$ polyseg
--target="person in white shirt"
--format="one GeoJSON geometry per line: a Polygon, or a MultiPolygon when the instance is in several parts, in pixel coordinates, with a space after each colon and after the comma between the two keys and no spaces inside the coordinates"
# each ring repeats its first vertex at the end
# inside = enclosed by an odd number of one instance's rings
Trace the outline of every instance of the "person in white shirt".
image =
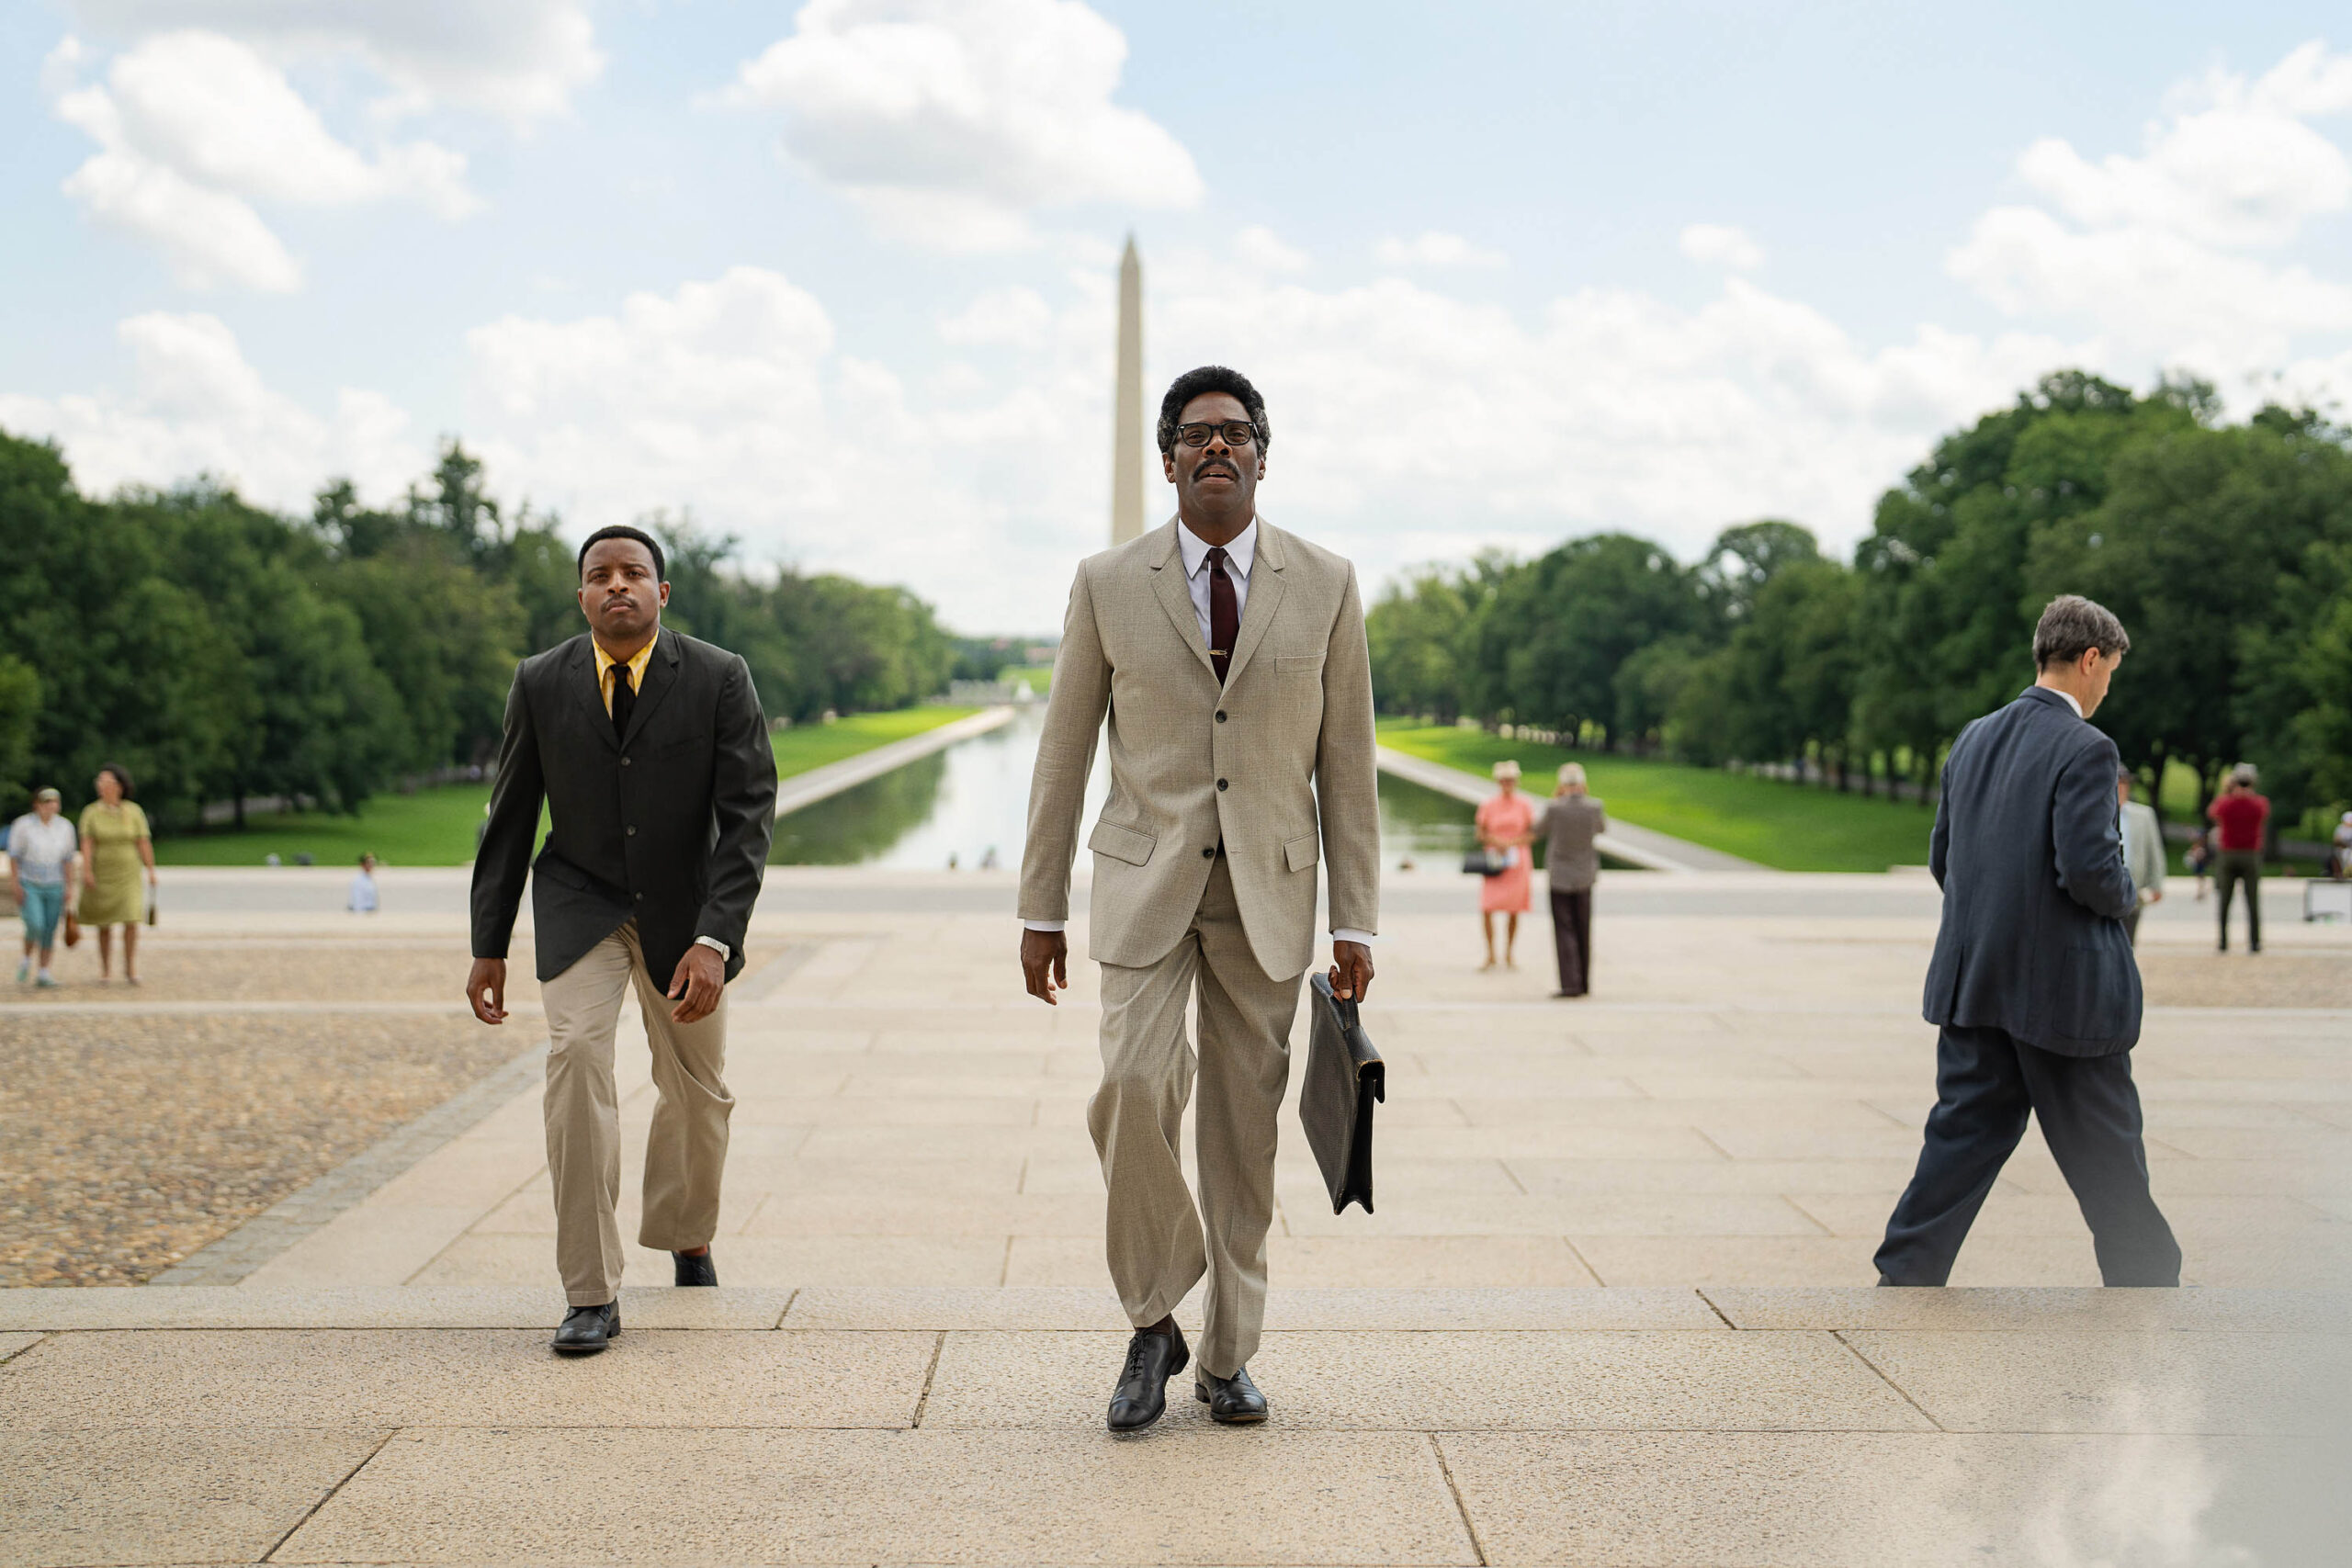
{"type": "Polygon", "coordinates": [[[372,853],[363,853],[358,862],[358,869],[350,885],[348,908],[353,913],[373,914],[379,910],[379,895],[373,874],[378,863],[372,853]]]}
{"type": "Polygon", "coordinates": [[[35,795],[35,809],[17,818],[9,829],[6,845],[12,886],[19,903],[25,930],[23,957],[16,978],[20,985],[30,977],[45,989],[57,984],[51,973],[56,927],[69,906],[78,852],[77,830],[62,814],[60,792],[45,787],[35,795]]]}
{"type": "Polygon", "coordinates": [[[2132,875],[2138,904],[2122,918],[2126,932],[2134,944],[2141,914],[2148,905],[2162,900],[2166,864],[2161,824],[2154,807],[2132,800],[2133,775],[2128,768],[2120,771],[2118,784],[2121,834],[2127,868],[2132,875]]]}

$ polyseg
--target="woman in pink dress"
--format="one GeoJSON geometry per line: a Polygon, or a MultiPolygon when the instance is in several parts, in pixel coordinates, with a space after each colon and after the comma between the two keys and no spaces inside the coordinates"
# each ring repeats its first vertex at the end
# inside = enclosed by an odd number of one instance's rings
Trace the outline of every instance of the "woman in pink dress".
{"type": "Polygon", "coordinates": [[[1491,970],[1496,964],[1493,915],[1500,911],[1508,916],[1504,964],[1515,970],[1515,943],[1520,916],[1531,908],[1531,849],[1535,815],[1533,805],[1518,789],[1521,769],[1515,761],[1498,761],[1493,770],[1499,792],[1478,807],[1475,824],[1481,844],[1493,855],[1510,857],[1510,863],[1501,873],[1481,878],[1481,912],[1487,957],[1481,970],[1491,970]]]}

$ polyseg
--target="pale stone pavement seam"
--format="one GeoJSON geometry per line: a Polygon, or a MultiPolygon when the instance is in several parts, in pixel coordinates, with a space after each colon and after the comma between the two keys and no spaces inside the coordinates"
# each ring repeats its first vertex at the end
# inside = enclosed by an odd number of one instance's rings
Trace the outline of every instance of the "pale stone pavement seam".
{"type": "Polygon", "coordinates": [[[1940,1422],[1865,1354],[1846,1338],[1846,1330],[1831,1330],[1831,1337],[1843,1346],[1884,1383],[1933,1426],[1938,1432],[1948,1431],[1940,1422]]]}
{"type": "Polygon", "coordinates": [[[277,1551],[368,1465],[379,1455],[401,1429],[396,1427],[386,1431],[368,1453],[297,1518],[257,1561],[266,1563],[271,1562],[277,1551]]]}
{"type": "Polygon", "coordinates": [[[149,1283],[163,1286],[235,1284],[479,1123],[526,1089],[547,1052],[543,1039],[490,1074],[383,1136],[356,1155],[153,1278],[149,1283]]]}
{"type": "MultiPolygon", "coordinates": [[[[470,1235],[481,1222],[478,1218],[435,1249],[432,1256],[401,1281],[402,1285],[413,1285],[451,1249],[470,1235]]],[[[482,1217],[494,1213],[534,1184],[548,1169],[544,1162],[526,1177],[495,1199],[482,1217]]],[[[527,1092],[527,1088],[517,1092],[527,1092]]]]}
{"type": "Polygon", "coordinates": [[[911,1428],[918,1429],[922,1427],[935,1375],[944,1352],[944,1342],[948,1330],[940,1330],[936,1334],[933,1351],[910,1424],[911,1428]]]}
{"type": "Polygon", "coordinates": [[[1592,1277],[1597,1286],[1606,1286],[1607,1281],[1570,1237],[1563,1235],[1560,1239],[1577,1260],[1592,1277]]]}
{"type": "Polygon", "coordinates": [[[1530,1196],[1530,1190],[1512,1169],[1508,1160],[1498,1160],[1497,1162],[1506,1178],[1521,1196],[1530,1196]]]}
{"type": "Polygon", "coordinates": [[[11,1350],[0,1349],[0,1365],[4,1365],[36,1348],[52,1336],[48,1333],[43,1333],[30,1342],[11,1350]]]}
{"type": "Polygon", "coordinates": [[[1818,1229],[1824,1236],[1833,1236],[1838,1233],[1807,1210],[1792,1197],[1786,1194],[1777,1194],[1781,1201],[1818,1229]]]}
{"type": "Polygon", "coordinates": [[[1468,1539],[1476,1562],[1483,1568],[1489,1563],[1489,1559],[1452,1470],[1438,1433],[1427,1430],[1424,1434],[1468,1539]]]}
{"type": "Polygon", "coordinates": [[[1694,1288],[1694,1292],[1714,1314],[1724,1324],[1726,1328],[1738,1332],[1738,1327],[1703,1289],[1694,1288]]]}
{"type": "Polygon", "coordinates": [[[802,1291],[801,1287],[795,1287],[788,1295],[775,1323],[770,1331],[781,1331],[794,1305],[802,1291]]]}

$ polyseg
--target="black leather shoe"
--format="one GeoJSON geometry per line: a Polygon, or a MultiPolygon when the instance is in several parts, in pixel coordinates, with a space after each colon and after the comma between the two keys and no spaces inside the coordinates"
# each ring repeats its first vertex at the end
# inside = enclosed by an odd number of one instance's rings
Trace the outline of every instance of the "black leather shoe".
{"type": "Polygon", "coordinates": [[[1254,1385],[1245,1365],[1229,1379],[1216,1377],[1203,1368],[1196,1370],[1195,1399],[1209,1405],[1213,1420],[1226,1424],[1255,1424],[1266,1420],[1269,1407],[1265,1395],[1254,1385]]]}
{"type": "Polygon", "coordinates": [[[1108,1409],[1106,1424],[1112,1432],[1134,1432],[1154,1424],[1165,1412],[1165,1382],[1187,1366],[1190,1355],[1180,1326],[1172,1325],[1167,1336],[1138,1328],[1132,1337],[1123,1370],[1108,1409]]]}
{"type": "Polygon", "coordinates": [[[701,1254],[691,1256],[680,1253],[672,1253],[674,1268],[674,1284],[680,1287],[701,1286],[716,1287],[718,1281],[712,1255],[707,1251],[701,1254]]]}
{"type": "Polygon", "coordinates": [[[616,1301],[599,1306],[582,1306],[572,1308],[558,1330],[552,1342],[552,1348],[559,1355],[582,1356],[601,1352],[621,1331],[616,1301]]]}

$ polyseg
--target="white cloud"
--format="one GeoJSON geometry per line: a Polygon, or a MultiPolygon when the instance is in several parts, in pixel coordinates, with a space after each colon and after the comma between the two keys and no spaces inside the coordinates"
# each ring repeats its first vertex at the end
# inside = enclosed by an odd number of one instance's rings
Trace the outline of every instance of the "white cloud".
{"type": "Polygon", "coordinates": [[[1028,215],[1042,209],[1105,201],[1142,207],[1188,207],[1199,200],[1203,184],[1188,152],[1148,116],[1113,102],[1127,51],[1125,36],[1080,0],[814,0],[797,14],[795,32],[742,66],[728,99],[784,113],[783,148],[801,165],[848,193],[892,231],[950,250],[1007,249],[1029,240],[1028,215]]]}
{"type": "Polygon", "coordinates": [[[1392,237],[1384,238],[1374,246],[1374,257],[1383,266],[1420,269],[1498,268],[1507,265],[1507,258],[1500,253],[1478,247],[1460,235],[1432,231],[1424,232],[1408,241],[1392,237]]]}
{"type": "Polygon", "coordinates": [[[378,393],[354,388],[339,390],[332,414],[322,416],[267,387],[224,324],[212,315],[155,312],[127,318],[117,333],[132,355],[131,388],[41,398],[0,393],[0,429],[58,440],[85,491],[106,494],[126,484],[167,486],[203,473],[222,479],[259,503],[306,512],[317,489],[331,476],[350,476],[367,496],[390,496],[430,465],[431,452],[411,434],[407,415],[378,393]]]}
{"type": "Polygon", "coordinates": [[[2309,121],[2352,109],[2352,56],[2333,55],[2316,43],[2300,47],[2257,80],[2219,71],[2173,94],[2166,118],[2149,128],[2139,154],[2086,158],[2064,140],[2039,140],[2019,157],[2017,174],[2045,205],[2006,205],[1987,210],[1949,259],[1949,272],[2007,313],[2084,319],[2098,325],[2111,350],[2127,360],[2179,363],[2230,381],[2281,365],[2309,335],[2352,333],[2352,286],[2279,255],[2312,221],[2352,208],[2352,157],[2309,121]]]}
{"type": "Polygon", "coordinates": [[[130,39],[165,30],[202,28],[238,38],[280,57],[354,56],[390,83],[404,107],[437,101],[458,104],[522,123],[564,110],[573,91],[595,79],[604,64],[585,0],[73,0],[74,14],[92,29],[130,39]]]}
{"type": "Polygon", "coordinates": [[[1750,271],[1761,265],[1766,258],[1763,249],[1742,229],[1736,226],[1701,223],[1685,227],[1679,237],[1679,247],[1685,257],[1703,265],[1715,265],[1736,271],[1750,271]]]}
{"type": "Polygon", "coordinates": [[[283,292],[300,286],[300,266],[254,206],[254,201],[316,207],[347,206],[397,199],[413,200],[446,220],[460,218],[480,205],[464,182],[464,156],[424,141],[385,145],[372,160],[334,138],[278,68],[244,43],[208,31],[177,31],[151,37],[112,60],[104,85],[71,85],[82,51],[71,39],[52,54],[45,76],[57,92],[55,113],[96,141],[99,150],[65,181],[63,188],[93,219],[162,249],[183,283],[198,288],[231,285],[283,292]]]}
{"type": "Polygon", "coordinates": [[[1235,238],[1234,254],[1242,264],[1263,272],[1299,273],[1308,270],[1312,265],[1311,257],[1306,253],[1285,243],[1270,229],[1262,225],[1243,229],[1235,238]]]}

